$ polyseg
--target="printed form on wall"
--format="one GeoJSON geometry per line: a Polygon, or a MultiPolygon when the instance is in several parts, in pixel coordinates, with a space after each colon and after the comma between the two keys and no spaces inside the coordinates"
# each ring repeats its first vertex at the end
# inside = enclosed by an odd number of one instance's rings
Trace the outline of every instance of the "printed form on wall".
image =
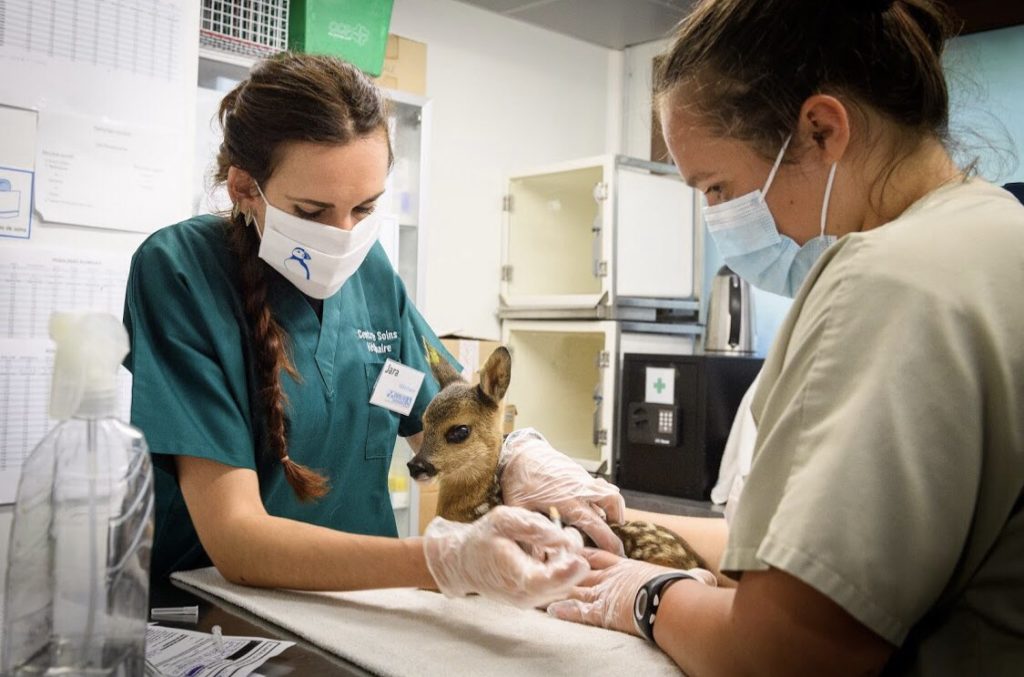
{"type": "Polygon", "coordinates": [[[6,76],[0,79],[0,104],[39,111],[37,206],[47,221],[147,232],[189,215],[190,144],[185,143],[191,124],[189,101],[194,97],[197,38],[190,19],[197,11],[185,0],[68,0],[40,2],[36,0],[5,0],[0,3],[0,67],[6,76]],[[161,181],[160,203],[148,202],[146,209],[130,218],[117,215],[138,207],[122,200],[127,196],[153,195],[152,185],[161,181]],[[85,133],[69,144],[69,133],[85,133]],[[107,143],[114,137],[122,143],[107,143]]]}
{"type": "MultiPolygon", "coordinates": [[[[50,314],[55,311],[103,311],[120,317],[123,312],[125,289],[130,262],[127,256],[69,250],[41,250],[24,247],[0,247],[0,504],[13,502],[21,467],[28,455],[56,423],[48,415],[54,348],[48,329],[50,314]]],[[[122,367],[119,376],[121,419],[127,421],[130,415],[131,375],[122,367]]]]}

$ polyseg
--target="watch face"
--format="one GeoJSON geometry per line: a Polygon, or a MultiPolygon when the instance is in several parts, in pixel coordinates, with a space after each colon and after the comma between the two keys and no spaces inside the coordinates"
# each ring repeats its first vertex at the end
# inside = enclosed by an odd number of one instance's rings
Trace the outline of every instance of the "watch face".
{"type": "Polygon", "coordinates": [[[647,609],[649,596],[647,590],[641,587],[635,599],[634,611],[634,615],[636,619],[642,620],[647,609]]]}

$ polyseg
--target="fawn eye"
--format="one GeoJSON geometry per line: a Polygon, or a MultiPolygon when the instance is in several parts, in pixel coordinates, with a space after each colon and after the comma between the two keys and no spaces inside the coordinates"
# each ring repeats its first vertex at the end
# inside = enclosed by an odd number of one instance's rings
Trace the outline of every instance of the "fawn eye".
{"type": "Polygon", "coordinates": [[[470,428],[465,425],[457,425],[459,426],[454,426],[447,431],[445,436],[448,443],[460,443],[465,441],[470,435],[470,428]]]}

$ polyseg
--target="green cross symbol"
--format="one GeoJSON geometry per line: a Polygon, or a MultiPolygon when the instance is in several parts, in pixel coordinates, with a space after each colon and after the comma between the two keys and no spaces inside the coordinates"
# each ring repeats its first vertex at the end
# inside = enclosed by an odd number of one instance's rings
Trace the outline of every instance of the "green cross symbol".
{"type": "Polygon", "coordinates": [[[657,392],[660,396],[667,385],[660,376],[653,385],[653,387],[657,392]]]}

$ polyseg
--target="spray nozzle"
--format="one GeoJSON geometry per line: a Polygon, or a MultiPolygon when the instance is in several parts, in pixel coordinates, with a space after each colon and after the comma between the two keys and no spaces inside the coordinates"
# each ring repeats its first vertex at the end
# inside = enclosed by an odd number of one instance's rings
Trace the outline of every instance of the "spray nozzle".
{"type": "Polygon", "coordinates": [[[50,321],[50,335],[57,347],[50,401],[50,417],[63,421],[78,414],[92,417],[116,414],[117,396],[117,371],[129,349],[127,332],[119,319],[106,313],[67,312],[52,314],[50,321]]]}

